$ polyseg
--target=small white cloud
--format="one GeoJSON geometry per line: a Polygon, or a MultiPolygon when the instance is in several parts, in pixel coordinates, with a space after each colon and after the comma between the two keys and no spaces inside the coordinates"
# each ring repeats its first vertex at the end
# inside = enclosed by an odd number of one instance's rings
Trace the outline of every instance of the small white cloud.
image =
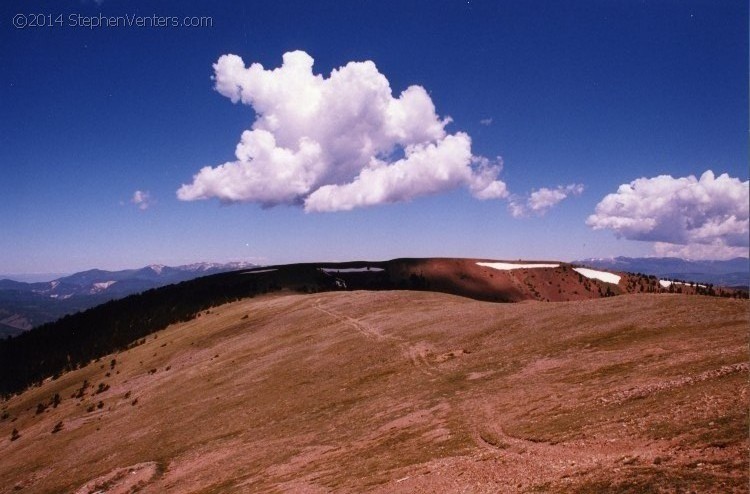
{"type": "Polygon", "coordinates": [[[230,100],[252,106],[257,116],[251,128],[243,133],[235,151],[235,160],[213,167],[205,167],[177,191],[178,199],[186,201],[215,198],[223,202],[255,202],[267,207],[282,204],[303,206],[307,212],[336,211],[403,201],[464,186],[478,199],[504,198],[507,194],[505,183],[499,180],[500,164],[472,154],[470,137],[464,133],[449,134],[444,130],[451,118],[440,118],[427,91],[420,86],[411,86],[395,98],[386,78],[371,61],[350,63],[332,71],[329,77],[313,74],[313,58],[303,51],[284,53],[282,67],[266,71],[258,62],[246,67],[244,61],[236,55],[222,55],[214,66],[215,89],[230,100]]]}
{"type": "Polygon", "coordinates": [[[494,119],[490,117],[490,118],[481,119],[480,122],[481,125],[488,126],[492,124],[493,120],[494,119]]]}
{"type": "Polygon", "coordinates": [[[130,202],[136,205],[140,210],[144,211],[150,207],[153,203],[149,192],[146,191],[136,190],[133,195],[130,202]]]}
{"type": "Polygon", "coordinates": [[[554,189],[542,188],[531,193],[528,202],[529,207],[533,212],[543,213],[571,195],[580,195],[584,190],[583,184],[571,184],[566,186],[559,186],[554,189]]]}
{"type": "Polygon", "coordinates": [[[747,252],[749,225],[749,182],[730,177],[726,173],[716,177],[709,169],[698,179],[694,176],[676,178],[666,175],[649,178],[640,178],[628,184],[621,185],[615,193],[607,195],[596,207],[595,212],[587,219],[587,224],[594,229],[612,229],[617,236],[632,240],[657,242],[655,248],[665,254],[669,252],[682,253],[687,257],[705,257],[712,248],[717,256],[727,252],[747,252]]]}
{"type": "Polygon", "coordinates": [[[524,204],[523,201],[516,196],[511,196],[508,201],[508,209],[511,214],[514,218],[524,218],[527,214],[527,209],[524,204]]]}
{"type": "Polygon", "coordinates": [[[532,192],[526,199],[516,196],[511,197],[508,204],[509,210],[512,216],[518,218],[527,216],[532,213],[539,216],[543,215],[550,209],[571,195],[580,195],[584,190],[583,184],[570,184],[564,186],[560,185],[553,189],[547,188],[541,188],[532,192]]]}

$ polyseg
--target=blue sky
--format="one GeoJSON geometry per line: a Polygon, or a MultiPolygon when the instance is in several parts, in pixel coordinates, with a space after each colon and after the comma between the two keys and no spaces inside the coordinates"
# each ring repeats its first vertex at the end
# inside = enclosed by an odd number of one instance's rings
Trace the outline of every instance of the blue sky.
{"type": "MultiPolygon", "coordinates": [[[[180,2],[146,0],[58,1],[10,1],[0,6],[0,64],[2,68],[0,136],[0,273],[69,272],[95,267],[114,269],[157,263],[174,265],[200,261],[246,260],[263,264],[315,260],[383,259],[405,256],[440,256],[574,260],[589,257],[671,254],[700,257],[725,257],[747,251],[748,109],[748,2],[679,1],[469,2],[180,2]],[[443,133],[470,135],[472,157],[502,158],[502,169],[494,178],[507,188],[506,195],[480,201],[470,189],[471,177],[442,185],[432,194],[387,194],[380,203],[331,212],[312,212],[284,202],[266,208],[250,195],[234,205],[214,199],[181,201],[175,193],[204,167],[235,161],[235,146],[257,118],[252,104],[234,103],[214,89],[213,66],[222,55],[234,54],[270,70],[281,66],[284,53],[302,50],[315,59],[312,71],[325,77],[350,62],[371,60],[390,85],[394,99],[412,84],[424,88],[439,118],[452,117],[443,133]],[[70,16],[211,16],[213,27],[73,27],[70,16]],[[539,210],[532,209],[531,193],[576,185],[583,189],[539,210]],[[45,14],[63,26],[14,28],[15,15],[45,14]],[[602,199],[639,178],[644,178],[628,197],[614,197],[608,206],[602,199]],[[136,191],[149,193],[140,205],[132,202],[136,191]],[[667,196],[667,204],[643,209],[667,196]],[[675,180],[652,181],[663,174],[675,180]],[[700,177],[709,169],[718,177],[700,177]]],[[[385,162],[393,165],[404,151],[398,148],[385,162]]],[[[315,186],[341,184],[319,180],[315,186]]]]}

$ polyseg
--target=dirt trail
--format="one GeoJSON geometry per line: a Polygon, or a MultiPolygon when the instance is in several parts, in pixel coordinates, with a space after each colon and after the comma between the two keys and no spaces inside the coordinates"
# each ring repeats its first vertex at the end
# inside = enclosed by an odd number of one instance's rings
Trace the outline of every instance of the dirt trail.
{"type": "Polygon", "coordinates": [[[605,404],[615,405],[620,404],[628,400],[641,399],[656,393],[667,391],[709,380],[717,379],[730,374],[739,373],[747,373],[750,369],[750,364],[745,362],[740,364],[727,365],[695,375],[689,376],[631,388],[617,392],[609,396],[600,398],[600,401],[605,404]]]}
{"type": "Polygon", "coordinates": [[[369,339],[399,341],[404,341],[389,335],[385,335],[362,323],[360,320],[322,306],[319,298],[313,306],[313,308],[339,321],[349,325],[362,335],[369,339]]]}
{"type": "Polygon", "coordinates": [[[334,310],[329,307],[323,307],[319,298],[313,306],[314,309],[350,326],[366,338],[383,342],[393,342],[397,344],[405,358],[420,372],[428,377],[433,377],[440,374],[440,370],[429,360],[431,353],[430,345],[425,342],[410,343],[403,338],[397,336],[385,334],[365,324],[359,319],[355,318],[334,310]]]}

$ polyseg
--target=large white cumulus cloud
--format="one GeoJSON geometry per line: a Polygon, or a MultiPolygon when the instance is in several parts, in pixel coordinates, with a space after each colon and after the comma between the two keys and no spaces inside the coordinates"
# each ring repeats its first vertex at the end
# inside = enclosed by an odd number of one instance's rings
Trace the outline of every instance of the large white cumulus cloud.
{"type": "Polygon", "coordinates": [[[300,204],[308,211],[336,211],[401,201],[464,186],[478,199],[504,198],[508,194],[504,183],[498,179],[501,164],[471,154],[471,138],[465,133],[448,134],[444,129],[451,119],[439,117],[427,92],[421,86],[411,86],[394,99],[388,80],[371,61],[353,62],[332,71],[328,78],[313,73],[313,59],[302,50],[284,54],[282,67],[267,71],[257,62],[248,67],[237,55],[223,55],[214,66],[215,90],[234,101],[252,106],[257,116],[252,128],[243,133],[235,151],[235,160],[213,167],[204,167],[193,178],[193,182],[182,186],[177,193],[180,200],[217,198],[225,202],[255,202],[267,206],[282,204],[300,204]]]}
{"type": "Polygon", "coordinates": [[[709,169],[698,179],[694,176],[676,178],[666,175],[649,178],[641,178],[620,186],[616,193],[607,195],[596,207],[595,213],[588,218],[587,224],[594,229],[612,229],[617,235],[628,239],[658,242],[655,246],[659,252],[685,255],[692,252],[704,257],[711,251],[723,257],[730,255],[747,255],[749,239],[749,181],[743,182],[726,174],[717,177],[709,169]]]}

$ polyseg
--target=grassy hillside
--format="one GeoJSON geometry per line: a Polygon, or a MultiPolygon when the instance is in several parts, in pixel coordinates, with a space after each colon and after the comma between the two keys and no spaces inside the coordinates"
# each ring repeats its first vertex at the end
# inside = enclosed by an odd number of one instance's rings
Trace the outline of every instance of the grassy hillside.
{"type": "Polygon", "coordinates": [[[573,266],[563,263],[554,268],[500,270],[478,265],[476,259],[429,259],[398,259],[381,262],[317,263],[276,266],[218,274],[148,291],[104,304],[84,312],[68,316],[12,338],[0,341],[0,396],[7,396],[38,384],[47,377],[55,377],[84,365],[111,352],[121,350],[138,343],[145,337],[175,322],[190,320],[201,311],[227,302],[281,290],[311,294],[334,290],[426,290],[466,296],[479,300],[498,302],[585,300],[634,293],[670,293],[701,294],[728,297],[747,296],[747,292],[686,284],[673,284],[666,288],[654,277],[621,273],[616,284],[588,278],[575,271],[573,266]]]}
{"type": "Polygon", "coordinates": [[[748,492],[747,301],[677,295],[643,295],[558,303],[494,304],[431,292],[357,292],[267,296],[227,304],[146,337],[144,344],[110,355],[0,403],[0,485],[24,492],[126,492],[134,486],[147,493],[182,492],[366,491],[381,492],[640,492],[679,491],[748,492]]]}

